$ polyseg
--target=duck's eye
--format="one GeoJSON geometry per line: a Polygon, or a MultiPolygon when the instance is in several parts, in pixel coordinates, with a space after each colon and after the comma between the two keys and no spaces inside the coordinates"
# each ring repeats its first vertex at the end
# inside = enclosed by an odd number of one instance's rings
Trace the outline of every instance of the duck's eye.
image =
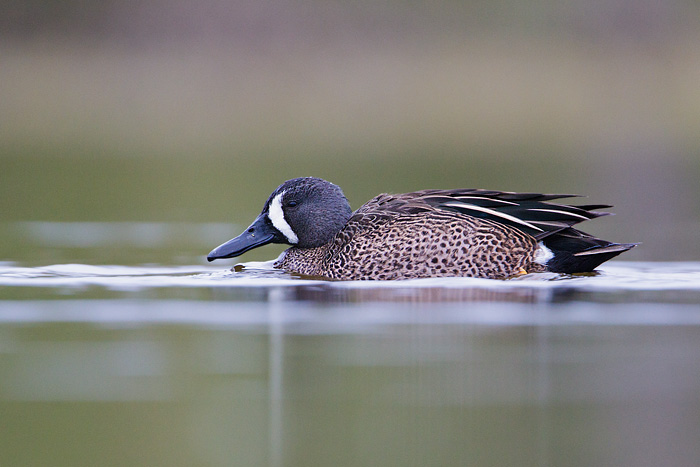
{"type": "Polygon", "coordinates": [[[293,207],[297,206],[298,202],[296,201],[290,201],[287,203],[287,207],[293,207]]]}

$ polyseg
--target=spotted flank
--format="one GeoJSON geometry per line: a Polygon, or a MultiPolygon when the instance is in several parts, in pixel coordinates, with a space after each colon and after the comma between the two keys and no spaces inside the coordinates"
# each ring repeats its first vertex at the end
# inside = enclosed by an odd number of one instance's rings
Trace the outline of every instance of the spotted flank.
{"type": "Polygon", "coordinates": [[[291,272],[342,280],[378,280],[462,276],[502,279],[532,272],[578,273],[591,271],[604,262],[636,246],[630,243],[620,244],[599,239],[574,228],[576,224],[609,214],[599,210],[611,207],[606,205],[568,205],[551,201],[574,196],[532,193],[516,193],[474,189],[428,190],[393,195],[383,194],[371,199],[353,213],[341,189],[332,183],[316,178],[309,177],[289,180],[278,187],[268,198],[260,215],[244,233],[212,250],[207,260],[235,257],[267,243],[282,243],[292,245],[275,263],[275,267],[291,272]]]}

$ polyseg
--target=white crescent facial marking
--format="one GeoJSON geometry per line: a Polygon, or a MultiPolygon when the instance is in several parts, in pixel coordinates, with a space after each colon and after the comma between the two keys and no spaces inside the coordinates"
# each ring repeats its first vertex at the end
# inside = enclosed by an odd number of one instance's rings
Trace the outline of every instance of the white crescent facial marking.
{"type": "Polygon", "coordinates": [[[294,244],[298,243],[298,238],[284,217],[284,213],[282,207],[282,199],[285,192],[283,191],[275,196],[269,206],[268,213],[268,217],[276,229],[284,235],[290,244],[294,244]]]}

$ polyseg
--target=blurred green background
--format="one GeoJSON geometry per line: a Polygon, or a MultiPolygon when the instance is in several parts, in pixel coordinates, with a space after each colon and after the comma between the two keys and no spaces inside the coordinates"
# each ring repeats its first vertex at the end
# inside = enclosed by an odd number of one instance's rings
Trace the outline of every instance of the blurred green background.
{"type": "MultiPolygon", "coordinates": [[[[641,260],[699,260],[700,189],[700,2],[612,0],[574,1],[358,2],[296,0],[269,2],[208,0],[60,2],[5,0],[0,13],[0,260],[29,264],[57,262],[114,263],[202,263],[208,250],[234,235],[255,217],[269,193],[285,179],[314,174],[341,185],[355,209],[377,193],[433,188],[477,187],[503,190],[578,193],[588,195],[586,202],[615,204],[616,217],[594,221],[584,229],[613,241],[644,243],[621,258],[641,260]],[[76,221],[80,228],[115,222],[115,234],[87,253],[78,242],[61,241],[51,228],[76,221]],[[162,225],[177,226],[149,241],[138,242],[140,229],[126,228],[133,241],[119,237],[119,226],[162,225]]],[[[244,259],[270,259],[276,246],[249,253],[244,259]]]]}

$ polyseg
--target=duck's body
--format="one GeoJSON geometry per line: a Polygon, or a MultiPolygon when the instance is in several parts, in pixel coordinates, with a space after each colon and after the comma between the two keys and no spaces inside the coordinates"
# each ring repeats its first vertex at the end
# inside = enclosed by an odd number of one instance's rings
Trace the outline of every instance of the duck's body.
{"type": "Polygon", "coordinates": [[[631,244],[617,244],[598,239],[572,228],[574,224],[608,214],[594,210],[609,206],[574,206],[554,204],[547,201],[570,196],[503,192],[467,189],[459,190],[427,190],[396,195],[381,194],[353,212],[339,187],[318,178],[301,178],[287,181],[272,193],[259,217],[243,234],[213,250],[208,256],[209,260],[238,256],[252,248],[273,242],[293,244],[275,263],[275,267],[291,272],[347,280],[376,280],[461,276],[502,279],[524,273],[549,271],[566,273],[589,272],[603,262],[635,246],[631,244]]]}
{"type": "Polygon", "coordinates": [[[380,195],[358,209],[331,242],[316,248],[289,248],[275,266],[285,270],[337,279],[377,279],[381,280],[429,277],[463,276],[499,278],[511,276],[522,270],[543,271],[543,267],[533,261],[537,250],[537,243],[532,237],[506,225],[500,225],[488,220],[467,216],[445,209],[432,209],[423,198],[424,192],[394,196],[380,195]]]}

